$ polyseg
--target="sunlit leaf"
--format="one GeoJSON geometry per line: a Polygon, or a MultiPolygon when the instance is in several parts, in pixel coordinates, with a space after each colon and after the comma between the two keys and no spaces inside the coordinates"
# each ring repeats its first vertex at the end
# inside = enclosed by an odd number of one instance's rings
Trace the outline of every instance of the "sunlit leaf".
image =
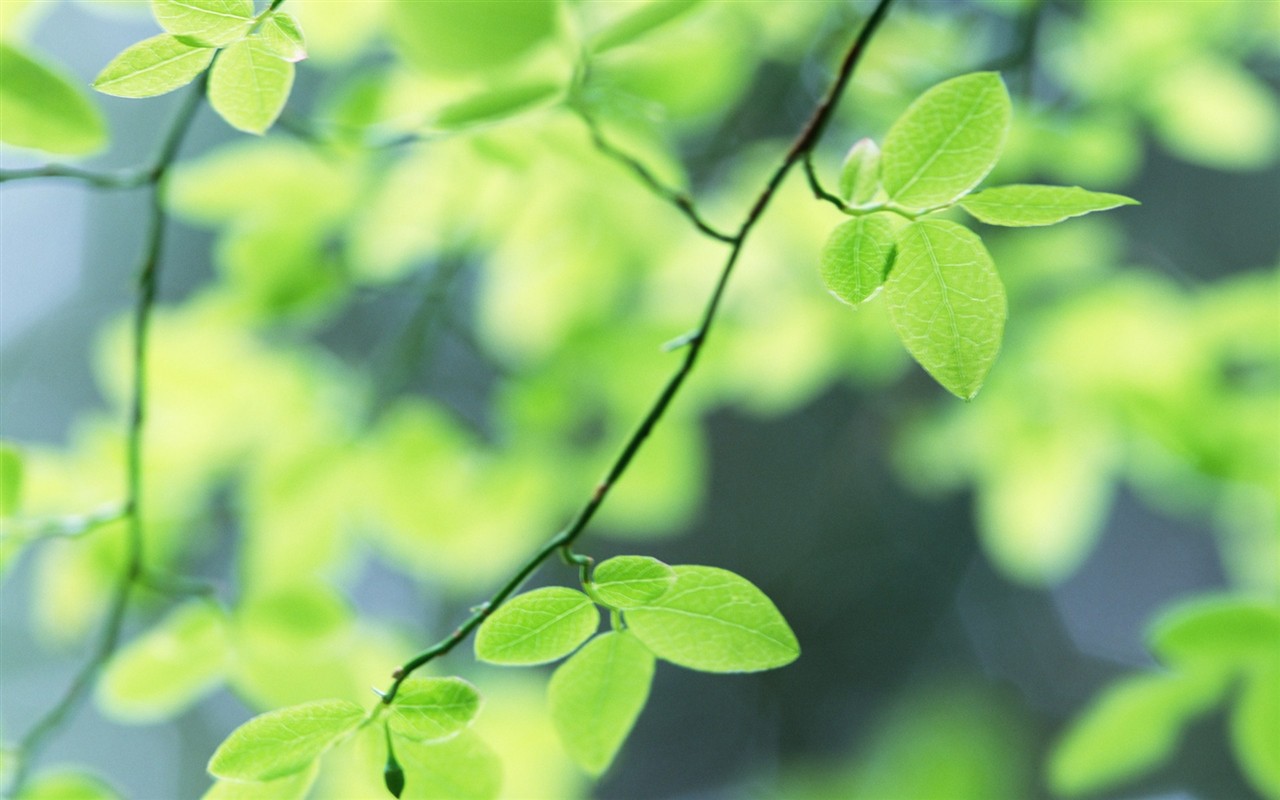
{"type": "Polygon", "coordinates": [[[292,87],[295,70],[293,63],[280,57],[260,38],[252,37],[236,43],[221,51],[211,71],[209,85],[209,100],[214,109],[233,127],[250,133],[261,134],[271,127],[283,109],[292,87]]]}
{"type": "Polygon", "coordinates": [[[553,661],[569,654],[596,631],[600,623],[599,613],[592,601],[582,592],[564,587],[546,587],[519,595],[507,601],[483,623],[476,635],[475,650],[478,659],[491,663],[509,665],[527,665],[553,661]]]}
{"type": "Polygon", "coordinates": [[[644,605],[657,599],[674,585],[676,580],[675,571],[669,566],[651,557],[635,556],[618,556],[600,563],[595,569],[592,576],[592,589],[598,598],[613,608],[628,609],[644,605]]]}
{"type": "Polygon", "coordinates": [[[596,637],[555,671],[548,687],[550,713],[567,752],[587,772],[597,776],[606,770],[629,734],[647,700],[655,666],[654,655],[626,632],[612,631],[596,637]]]}
{"type": "Polygon", "coordinates": [[[405,681],[398,691],[390,708],[388,724],[393,732],[406,738],[420,741],[443,739],[454,735],[466,727],[478,713],[482,701],[474,686],[459,678],[412,678],[405,681]]]}
{"type": "Polygon", "coordinates": [[[210,759],[208,770],[213,777],[243,781],[267,781],[301,772],[313,764],[325,750],[354,729],[364,717],[364,711],[354,703],[340,700],[322,700],[302,704],[266,713],[249,720],[234,731],[221,744],[210,759]]]}
{"type": "Polygon", "coordinates": [[[1230,725],[1234,751],[1244,773],[1259,792],[1269,798],[1280,797],[1280,649],[1272,648],[1269,663],[1250,671],[1245,677],[1231,716],[1230,725]]]}
{"type": "Polygon", "coordinates": [[[598,32],[589,40],[589,48],[593,54],[599,54],[635,41],[654,30],[679,18],[700,4],[703,0],[651,0],[638,9],[623,16],[598,32]]]}
{"type": "Polygon", "coordinates": [[[405,784],[401,800],[490,800],[497,797],[502,785],[502,764],[496,754],[472,731],[464,731],[455,737],[439,742],[414,742],[399,740],[395,743],[396,754],[405,774],[405,784]]]}
{"type": "Polygon", "coordinates": [[[530,83],[509,84],[446,106],[435,116],[434,125],[443,128],[452,128],[497,121],[512,116],[550,101],[562,91],[559,83],[548,81],[535,81],[530,83]]]}
{"type": "Polygon", "coordinates": [[[1280,608],[1263,600],[1246,597],[1221,596],[1196,599],[1182,603],[1166,611],[1150,625],[1147,636],[1150,648],[1165,663],[1175,666],[1214,665],[1231,668],[1241,667],[1270,657],[1280,651],[1280,608]]]}
{"type": "Polygon", "coordinates": [[[151,10],[156,19],[167,32],[204,45],[219,47],[243,38],[248,32],[254,21],[255,12],[253,0],[150,0],[151,10]]]}
{"type": "Polygon", "coordinates": [[[17,448],[7,443],[0,442],[0,517],[5,517],[16,513],[20,505],[23,467],[21,455],[17,448]]]}
{"type": "Polygon", "coordinates": [[[302,29],[291,15],[282,11],[277,11],[270,14],[263,22],[260,33],[267,46],[277,55],[286,61],[295,62],[305,59],[307,55],[302,29]]]}
{"type": "Polygon", "coordinates": [[[64,771],[38,775],[20,794],[17,800],[117,800],[121,796],[98,778],[85,773],[64,771]]]}
{"type": "Polygon", "coordinates": [[[553,36],[558,28],[559,3],[554,0],[522,0],[518,2],[499,0],[436,0],[432,2],[418,2],[414,0],[395,0],[391,9],[391,31],[399,48],[409,62],[429,72],[460,73],[490,70],[508,65],[553,36]]]}
{"type": "Polygon", "coordinates": [[[98,150],[107,140],[106,123],[100,111],[78,86],[62,72],[33,59],[10,44],[0,42],[0,120],[0,141],[11,145],[67,155],[82,155],[98,150]]]}
{"type": "Polygon", "coordinates": [[[1190,161],[1221,169],[1249,170],[1275,163],[1280,145],[1280,105],[1272,88],[1261,78],[1233,63],[1203,56],[1179,59],[1160,75],[1151,92],[1142,99],[1150,108],[1157,131],[1165,145],[1176,154],[1190,161]]]}
{"type": "Polygon", "coordinates": [[[267,781],[217,780],[203,796],[201,800],[303,800],[314,782],[319,772],[318,760],[302,771],[267,781]]]}
{"type": "Polygon", "coordinates": [[[628,629],[658,657],[678,665],[706,672],[754,672],[782,666],[795,660],[801,651],[795,636],[772,601],[749,581],[729,571],[711,566],[676,566],[676,585],[648,605],[625,612],[628,629]]]}
{"type": "Polygon", "coordinates": [[[120,97],[139,98],[160,95],[185,86],[208,67],[216,51],[212,48],[195,46],[181,41],[169,34],[162,34],[134,44],[115,57],[96,78],[93,85],[99,92],[120,97]]]}
{"type": "Polygon", "coordinates": [[[840,195],[847,201],[855,205],[870,202],[875,196],[880,187],[881,155],[878,145],[870,138],[863,138],[853,145],[842,164],[839,182],[840,195]]]}
{"type": "Polygon", "coordinates": [[[819,260],[819,273],[827,289],[837,298],[851,305],[857,305],[877,294],[883,285],[893,257],[897,237],[894,228],[884,215],[872,214],[853,218],[835,228],[822,249],[819,260]]]}
{"type": "Polygon", "coordinates": [[[881,158],[883,186],[892,200],[909,208],[928,208],[952,202],[976,186],[994,166],[1003,148],[1011,117],[1011,103],[1003,82],[996,72],[982,72],[953,78],[934,87],[914,101],[886,134],[881,158]]]}
{"type": "Polygon", "coordinates": [[[1121,195],[1088,191],[1078,187],[1068,187],[1029,185],[1011,185],[987,189],[962,198],[958,204],[982,222],[994,225],[1019,227],[1049,225],[1071,218],[1124,205],[1137,205],[1137,201],[1121,195]]]}
{"type": "Polygon", "coordinates": [[[899,237],[897,254],[885,285],[886,299],[892,322],[911,355],[948,390],[966,400],[976,395],[999,352],[1007,310],[1004,289],[990,257],[978,236],[960,225],[945,220],[925,219],[911,223],[899,237]]]}

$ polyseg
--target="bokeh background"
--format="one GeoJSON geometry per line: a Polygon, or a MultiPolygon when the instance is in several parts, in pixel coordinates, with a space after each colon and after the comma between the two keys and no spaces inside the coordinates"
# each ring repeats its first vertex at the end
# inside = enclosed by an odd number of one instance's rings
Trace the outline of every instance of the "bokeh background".
{"type": "MultiPolygon", "coordinates": [[[[1027,798],[1095,789],[1102,797],[1253,798],[1272,791],[1234,739],[1229,698],[1190,718],[1151,763],[1093,781],[1053,764],[1064,734],[1116,680],[1158,669],[1143,636],[1158,615],[1203,595],[1277,600],[1280,445],[1280,5],[1266,2],[901,2],[878,35],[817,155],[829,182],[855,139],[879,136],[917,94],[947,76],[999,68],[1015,97],[1015,130],[992,183],[1045,181],[1129,194],[1143,204],[1040,231],[982,230],[1010,292],[1010,318],[1003,352],[977,400],[957,402],[908,361],[878,305],[852,311],[826,295],[815,272],[818,249],[840,217],[792,177],[746,250],[719,325],[690,384],[580,546],[594,557],[630,552],[731,569],[759,584],[792,623],[805,653],[787,669],[751,676],[709,676],[660,665],[649,705],[613,769],[593,786],[561,754],[542,707],[546,671],[482,668],[463,647],[439,665],[476,683],[488,701],[477,727],[504,760],[509,798],[1027,798]]],[[[565,85],[582,43],[643,4],[564,2],[550,36],[514,56],[477,44],[476,64],[440,63],[427,4],[291,0],[311,50],[281,124],[265,139],[242,136],[202,109],[169,190],[172,225],[151,354],[153,393],[146,466],[148,546],[161,570],[213,583],[219,605],[144,592],[127,639],[166,630],[182,669],[138,647],[126,651],[42,762],[90,770],[127,798],[199,797],[207,757],[230,730],[257,711],[325,696],[369,701],[395,664],[447,631],[573,513],[675,363],[659,346],[694,325],[723,251],[592,147],[583,125],[550,94],[487,119],[458,119],[457,103],[514,85],[565,85]],[[191,612],[202,633],[174,633],[173,614],[191,612]]],[[[6,524],[0,737],[10,744],[53,702],[83,658],[114,576],[118,525],[79,539],[29,538],[49,520],[108,508],[121,499],[128,314],[146,199],[142,192],[92,190],[70,181],[25,181],[0,188],[0,426],[24,465],[20,508],[6,524]]],[[[692,2],[643,36],[593,56],[584,95],[611,135],[673,184],[688,186],[708,216],[732,228],[828,83],[831,66],[870,8],[865,2],[692,2]]],[[[117,51],[157,31],[141,2],[4,2],[5,37],[87,83],[117,51]]],[[[100,169],[147,163],[178,96],[142,101],[100,97],[112,143],[86,163],[100,169]]],[[[336,757],[316,796],[357,796],[336,757]]],[[[46,163],[41,153],[4,148],[4,168],[46,163]]],[[[570,583],[574,573],[552,562],[534,582],[570,583]]]]}

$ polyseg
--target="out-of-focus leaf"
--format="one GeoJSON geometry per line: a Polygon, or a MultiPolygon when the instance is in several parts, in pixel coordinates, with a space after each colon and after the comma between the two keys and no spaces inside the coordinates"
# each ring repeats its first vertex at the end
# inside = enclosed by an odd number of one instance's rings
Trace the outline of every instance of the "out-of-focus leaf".
{"type": "Polygon", "coordinates": [[[161,34],[130,46],[115,57],[96,78],[93,84],[98,91],[115,96],[131,98],[142,98],[164,94],[186,85],[207,68],[216,51],[212,48],[192,45],[181,41],[169,34],[161,34]]]}
{"type": "Polygon", "coordinates": [[[391,32],[400,51],[409,62],[428,72],[454,74],[486,71],[507,66],[538,46],[554,37],[559,27],[559,3],[555,0],[522,0],[518,2],[499,0],[436,0],[432,2],[417,2],[413,0],[396,0],[391,7],[391,32]]]}
{"type": "Polygon", "coordinates": [[[68,155],[84,155],[100,149],[107,142],[107,128],[102,114],[89,98],[63,73],[30,57],[12,45],[0,41],[0,118],[4,119],[0,131],[0,141],[17,146],[68,155]]]}
{"type": "Polygon", "coordinates": [[[1167,610],[1150,625],[1147,636],[1150,648],[1164,662],[1175,667],[1194,667],[1200,665],[1211,665],[1223,668],[1238,668],[1269,659],[1280,653],[1280,608],[1263,600],[1245,597],[1220,596],[1194,599],[1167,610]]]}
{"type": "Polygon", "coordinates": [[[610,24],[591,37],[588,47],[596,55],[633,42],[652,31],[677,19],[701,4],[702,0],[651,0],[634,11],[629,13],[610,24]]]}
{"type": "Polygon", "coordinates": [[[1246,170],[1259,168],[1275,162],[1280,146],[1280,105],[1270,87],[1236,65],[1209,58],[1192,58],[1175,62],[1167,72],[1162,73],[1146,100],[1151,107],[1154,122],[1163,142],[1178,155],[1191,161],[1222,169],[1246,170]]]}
{"type": "Polygon", "coordinates": [[[1269,661],[1251,670],[1246,674],[1232,713],[1230,724],[1235,753],[1244,773],[1259,792],[1269,798],[1280,798],[1280,650],[1273,647],[1269,654],[1269,661]]]}
{"type": "Polygon", "coordinates": [[[414,742],[399,740],[396,744],[396,754],[405,774],[405,785],[401,800],[491,800],[498,796],[502,782],[502,765],[496,754],[472,731],[464,731],[457,736],[440,742],[414,742]]]}
{"type": "Polygon", "coordinates": [[[21,496],[23,465],[21,455],[16,448],[7,443],[0,442],[0,517],[6,517],[16,513],[20,506],[21,496]]]}
{"type": "Polygon", "coordinates": [[[37,776],[17,797],[17,800],[118,800],[121,796],[98,778],[85,773],[66,771],[58,771],[37,776]]]}
{"type": "Polygon", "coordinates": [[[559,83],[548,81],[536,81],[530,83],[506,85],[446,106],[435,116],[434,123],[439,128],[454,128],[497,121],[520,113],[529,109],[548,102],[561,92],[559,83]]]}

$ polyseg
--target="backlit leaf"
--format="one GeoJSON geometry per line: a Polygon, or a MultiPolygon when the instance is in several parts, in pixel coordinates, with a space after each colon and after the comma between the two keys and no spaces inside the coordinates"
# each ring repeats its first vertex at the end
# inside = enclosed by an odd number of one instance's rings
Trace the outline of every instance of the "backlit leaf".
{"type": "Polygon", "coordinates": [[[261,781],[217,780],[203,796],[201,800],[303,800],[314,782],[319,772],[319,761],[304,770],[273,780],[261,781]]]}
{"type": "Polygon", "coordinates": [[[266,713],[250,720],[232,732],[213,754],[208,766],[210,774],[219,778],[244,781],[266,781],[294,774],[307,768],[338,740],[356,728],[364,716],[362,709],[352,702],[339,700],[321,700],[302,704],[266,713]]]}
{"type": "Polygon", "coordinates": [[[655,660],[653,654],[628,633],[613,631],[598,636],[556,670],[548,687],[550,714],[566,750],[573,759],[589,773],[599,775],[607,769],[627,737],[647,700],[654,671],[655,660]]]}
{"type": "Polygon", "coordinates": [[[17,449],[6,443],[0,443],[0,517],[10,516],[18,510],[21,496],[22,476],[23,469],[21,455],[17,449]]]}
{"type": "Polygon", "coordinates": [[[964,400],[976,396],[1000,348],[1007,311],[1005,291],[989,254],[976,234],[953,222],[930,219],[910,223],[899,238],[897,255],[884,287],[891,320],[908,351],[943,386],[964,400]]]}
{"type": "Polygon", "coordinates": [[[65,771],[39,775],[19,795],[20,800],[117,800],[120,795],[94,776],[85,773],[65,771]]]}
{"type": "Polygon", "coordinates": [[[1030,185],[1012,185],[987,189],[962,198],[959,205],[982,222],[994,225],[1018,227],[1051,225],[1069,218],[1124,205],[1137,205],[1137,201],[1121,195],[1088,191],[1078,187],[1069,187],[1030,185]]]}
{"type": "Polygon", "coordinates": [[[795,636],[774,604],[759,589],[744,578],[726,570],[711,566],[676,566],[676,585],[649,605],[626,612],[627,628],[657,656],[678,665],[707,672],[754,672],[782,666],[799,657],[800,648],[795,636]]]}
{"type": "Polygon", "coordinates": [[[395,0],[391,8],[390,30],[399,48],[409,62],[429,72],[462,73],[490,70],[508,65],[553,36],[558,28],[559,9],[557,0],[435,0],[428,2],[413,0],[395,0]]]}
{"type": "Polygon", "coordinates": [[[408,739],[421,740],[436,740],[453,736],[470,724],[479,710],[481,699],[474,686],[459,677],[442,678],[414,678],[405,681],[398,691],[390,709],[388,724],[393,732],[408,739]]]}
{"type": "Polygon", "coordinates": [[[167,32],[205,45],[219,47],[243,38],[248,32],[254,21],[255,12],[252,0],[151,0],[151,10],[156,19],[167,32]]]}
{"type": "Polygon", "coordinates": [[[96,78],[93,85],[99,92],[120,97],[139,98],[160,95],[179,88],[189,83],[207,67],[215,54],[215,49],[187,44],[168,34],[162,34],[134,44],[115,57],[96,78]]]}
{"type": "Polygon", "coordinates": [[[854,217],[834,229],[821,251],[819,259],[819,273],[827,289],[837,298],[851,305],[856,305],[875,295],[882,287],[893,257],[896,239],[894,228],[884,215],[872,215],[854,217]]]}
{"type": "Polygon", "coordinates": [[[495,752],[472,731],[464,731],[455,737],[439,742],[412,742],[400,740],[395,743],[396,754],[406,779],[401,800],[490,800],[498,796],[502,781],[502,764],[495,752]]]}
{"type": "Polygon", "coordinates": [[[1280,651],[1280,609],[1274,604],[1250,597],[1223,597],[1200,598],[1183,603],[1167,611],[1151,624],[1148,633],[1149,646],[1162,661],[1173,666],[1214,665],[1232,668],[1263,660],[1280,651]]]}
{"type": "Polygon", "coordinates": [[[1230,722],[1234,751],[1244,773],[1259,792],[1270,799],[1280,797],[1280,650],[1272,649],[1269,664],[1250,671],[1239,690],[1230,722]]]}
{"type": "Polygon", "coordinates": [[[597,566],[592,575],[592,588],[599,599],[616,609],[628,609],[638,607],[654,601],[673,586],[676,580],[675,570],[655,558],[640,556],[619,556],[605,561],[597,566]]]}
{"type": "Polygon", "coordinates": [[[306,58],[307,54],[303,32],[296,20],[290,14],[280,11],[276,11],[269,15],[264,21],[260,31],[263,40],[274,53],[286,61],[295,62],[306,58]]]}
{"type": "Polygon", "coordinates": [[[76,83],[61,72],[37,61],[9,44],[0,43],[0,126],[0,141],[11,145],[65,155],[83,155],[97,150],[105,144],[107,137],[106,125],[101,113],[89,98],[77,88],[76,83]]]}
{"type": "Polygon", "coordinates": [[[851,148],[842,165],[839,183],[840,194],[847,201],[855,205],[870,202],[879,189],[881,152],[877,144],[869,138],[862,138],[851,148]]]}
{"type": "Polygon", "coordinates": [[[592,601],[583,593],[566,587],[546,587],[518,595],[507,602],[482,624],[475,638],[475,651],[477,658],[490,663],[508,665],[526,665],[550,662],[569,654],[596,631],[600,623],[599,613],[592,601]]]}
{"type": "Polygon", "coordinates": [[[700,4],[703,0],[652,0],[638,9],[623,16],[600,31],[591,38],[588,49],[594,54],[599,54],[634,41],[654,30],[678,18],[700,4]]]}
{"type": "Polygon", "coordinates": [[[1003,148],[1011,117],[1011,103],[1005,86],[997,72],[981,72],[954,78],[932,88],[911,104],[886,135],[881,161],[883,186],[892,200],[908,208],[928,208],[952,202],[977,185],[993,168],[1003,148]]]}
{"type": "Polygon", "coordinates": [[[526,83],[504,85],[447,106],[440,110],[434,120],[435,126],[443,128],[453,128],[495,121],[514,115],[548,101],[560,94],[561,88],[558,83],[549,81],[535,81],[526,83]]]}
{"type": "Polygon", "coordinates": [[[275,122],[287,100],[293,83],[295,68],[292,62],[282,59],[260,38],[253,37],[236,43],[221,52],[211,71],[209,87],[209,99],[214,109],[232,126],[247,133],[263,134],[275,122]]]}

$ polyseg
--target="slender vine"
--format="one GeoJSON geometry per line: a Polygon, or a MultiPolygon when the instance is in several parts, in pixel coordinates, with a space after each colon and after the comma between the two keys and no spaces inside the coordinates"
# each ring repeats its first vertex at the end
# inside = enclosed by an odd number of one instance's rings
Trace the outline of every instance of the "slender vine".
{"type": "Polygon", "coordinates": [[[148,338],[161,269],[167,217],[163,205],[164,181],[192,124],[206,89],[203,79],[183,98],[151,167],[114,173],[99,173],[56,165],[29,170],[8,171],[0,175],[0,181],[36,177],[67,177],[81,180],[95,187],[115,189],[148,187],[149,195],[147,232],[137,273],[137,292],[132,320],[132,393],[127,424],[125,466],[125,498],[120,518],[127,523],[125,556],[96,645],[58,702],[33,724],[14,749],[16,765],[5,796],[18,796],[43,750],[85,699],[99,672],[118,646],[134,590],[155,580],[146,572],[142,513],[144,505],[142,464],[147,403],[147,363],[148,338]]]}
{"type": "Polygon", "coordinates": [[[606,474],[571,521],[539,549],[519,568],[513,576],[449,635],[408,660],[393,673],[393,683],[381,695],[383,705],[390,705],[404,681],[416,670],[459,645],[497,609],[550,557],[558,552],[581,569],[584,565],[572,552],[572,547],[652,432],[690,374],[706,342],[717,315],[721,301],[745,243],[789,172],[817,146],[861,57],[894,0],[880,0],[845,53],[831,85],[801,129],[755,199],[734,234],[726,237],[701,221],[690,200],[680,202],[681,195],[671,193],[636,160],[609,145],[598,133],[589,116],[583,116],[601,151],[630,167],[645,183],[676,205],[701,231],[729,245],[729,251],[697,326],[680,340],[687,346],[682,360],[624,444],[606,474]]]}

